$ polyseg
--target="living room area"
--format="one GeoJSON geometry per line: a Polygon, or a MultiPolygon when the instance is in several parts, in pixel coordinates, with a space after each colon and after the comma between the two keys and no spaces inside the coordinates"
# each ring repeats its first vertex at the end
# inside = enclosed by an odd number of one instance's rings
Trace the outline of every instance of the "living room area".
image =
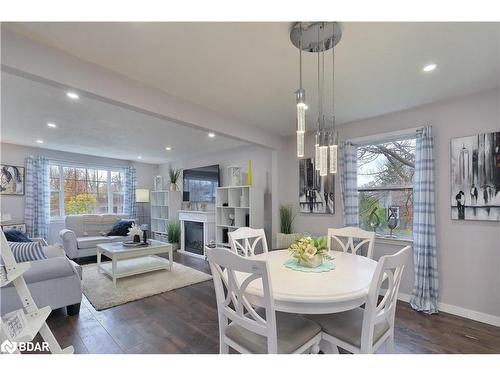
{"type": "Polygon", "coordinates": [[[1,22],[1,187],[0,338],[3,353],[146,354],[319,354],[500,354],[500,297],[494,288],[500,284],[500,72],[500,24],[496,22],[64,22],[1,22]]]}

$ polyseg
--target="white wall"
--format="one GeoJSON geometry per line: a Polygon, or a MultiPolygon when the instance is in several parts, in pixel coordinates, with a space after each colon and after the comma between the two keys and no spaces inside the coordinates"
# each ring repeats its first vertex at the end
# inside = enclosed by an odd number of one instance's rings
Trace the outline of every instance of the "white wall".
{"type": "MultiPolygon", "coordinates": [[[[158,174],[158,165],[139,163],[116,159],[112,159],[80,154],[64,152],[32,147],[1,143],[0,148],[1,163],[13,165],[24,166],[26,157],[30,155],[40,155],[59,160],[95,165],[104,166],[123,167],[132,165],[136,168],[137,178],[137,187],[151,189],[152,185],[153,177],[158,174]]],[[[8,213],[12,216],[13,222],[20,223],[24,222],[24,204],[25,196],[12,196],[4,195],[0,197],[1,206],[0,210],[3,213],[8,213]]],[[[64,228],[64,222],[60,220],[51,222],[49,236],[49,242],[53,243],[59,240],[59,231],[64,228]]],[[[149,221],[149,204],[144,204],[144,211],[146,215],[145,219],[149,221]]]]}
{"type": "MultiPolygon", "coordinates": [[[[215,164],[219,164],[221,175],[221,186],[228,186],[227,166],[240,166],[242,169],[242,173],[246,174],[248,170],[248,160],[252,160],[253,186],[264,188],[265,200],[265,216],[264,220],[266,233],[270,239],[271,237],[273,223],[271,206],[272,198],[272,178],[273,174],[272,169],[272,150],[265,147],[250,145],[235,149],[211,154],[198,158],[173,162],[169,164],[160,165],[160,174],[164,177],[165,181],[169,181],[168,176],[168,168],[171,166],[175,168],[187,169],[206,166],[215,164]]],[[[182,187],[182,180],[179,186],[182,187]]]]}
{"type": "MultiPolygon", "coordinates": [[[[450,139],[485,132],[500,131],[500,95],[497,90],[469,96],[436,103],[382,116],[346,124],[339,128],[339,135],[342,140],[411,128],[428,124],[433,126],[435,145],[436,170],[437,238],[440,279],[440,303],[489,315],[500,323],[500,223],[479,221],[452,221],[450,209],[450,139]]],[[[298,215],[295,224],[295,228],[316,233],[326,233],[328,227],[338,227],[343,225],[342,219],[339,182],[337,178],[336,185],[336,214],[332,216],[308,215],[298,215]]],[[[285,158],[286,183],[280,185],[281,194],[280,199],[281,203],[293,203],[298,209],[298,161],[295,155],[295,138],[290,138],[288,144],[288,158],[285,158]]],[[[410,265],[407,270],[405,279],[402,285],[402,293],[411,293],[413,282],[413,269],[410,265]]],[[[396,251],[399,247],[378,243],[375,249],[375,257],[396,251]]],[[[312,151],[311,143],[306,150],[312,151]]]]}

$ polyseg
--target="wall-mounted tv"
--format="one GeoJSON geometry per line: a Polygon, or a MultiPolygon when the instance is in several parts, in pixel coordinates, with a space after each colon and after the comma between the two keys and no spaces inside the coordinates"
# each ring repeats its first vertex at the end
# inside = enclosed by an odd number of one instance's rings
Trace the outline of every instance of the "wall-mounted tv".
{"type": "Polygon", "coordinates": [[[215,202],[216,196],[216,191],[220,184],[220,180],[219,165],[212,165],[210,166],[188,169],[183,169],[183,201],[202,202],[215,202]]]}

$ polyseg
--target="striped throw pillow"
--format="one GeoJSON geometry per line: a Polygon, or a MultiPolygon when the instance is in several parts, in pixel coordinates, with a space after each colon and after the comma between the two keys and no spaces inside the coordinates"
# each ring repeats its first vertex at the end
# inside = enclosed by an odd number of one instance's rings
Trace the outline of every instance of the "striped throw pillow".
{"type": "Polygon", "coordinates": [[[38,242],[8,242],[14,256],[16,262],[26,262],[47,259],[45,254],[40,243],[38,242]]]}

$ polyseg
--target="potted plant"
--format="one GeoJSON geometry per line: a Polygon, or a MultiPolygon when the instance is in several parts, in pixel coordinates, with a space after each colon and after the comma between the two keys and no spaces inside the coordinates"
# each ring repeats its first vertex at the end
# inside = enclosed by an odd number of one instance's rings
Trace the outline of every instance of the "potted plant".
{"type": "Polygon", "coordinates": [[[293,243],[288,249],[299,265],[306,267],[313,268],[317,267],[322,264],[323,260],[327,260],[332,259],[327,248],[327,242],[326,237],[320,237],[319,239],[315,239],[309,236],[303,236],[293,243]]]}
{"type": "Polygon", "coordinates": [[[277,248],[281,249],[285,249],[289,247],[297,238],[301,234],[293,233],[292,230],[292,225],[296,215],[293,213],[293,209],[291,205],[281,205],[279,209],[280,215],[280,233],[277,233],[277,248]]]}
{"type": "Polygon", "coordinates": [[[167,226],[167,230],[168,242],[172,244],[173,250],[175,251],[179,248],[179,244],[181,233],[180,221],[169,221],[167,226]]]}
{"type": "Polygon", "coordinates": [[[169,170],[170,186],[170,190],[173,191],[177,191],[178,186],[177,184],[179,179],[182,172],[182,171],[183,170],[170,167],[169,170]]]}

